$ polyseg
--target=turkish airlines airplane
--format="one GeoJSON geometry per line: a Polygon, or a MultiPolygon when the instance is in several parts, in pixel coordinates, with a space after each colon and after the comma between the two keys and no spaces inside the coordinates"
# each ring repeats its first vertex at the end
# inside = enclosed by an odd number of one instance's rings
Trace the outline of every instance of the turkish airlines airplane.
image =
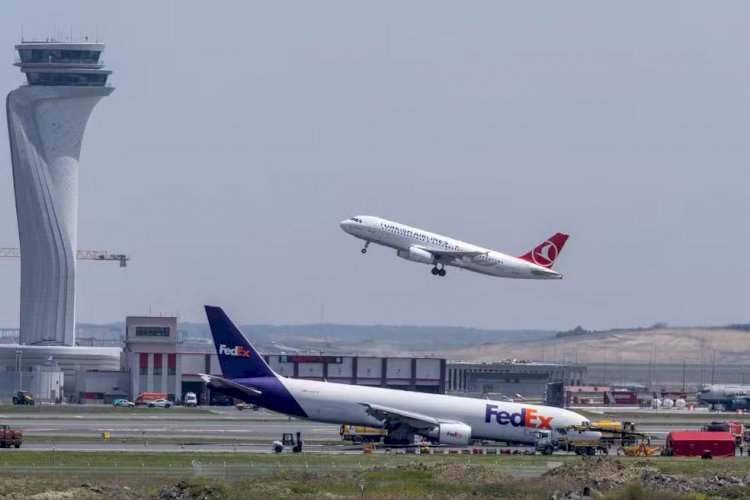
{"type": "MultiPolygon", "coordinates": [[[[381,388],[288,378],[275,373],[220,307],[205,306],[223,377],[201,374],[201,378],[213,389],[228,395],[287,415],[327,423],[359,425],[389,429],[388,444],[411,444],[416,434],[438,443],[452,445],[466,445],[473,439],[481,439],[533,444],[538,430],[550,430],[558,436],[565,432],[557,431],[573,425],[590,425],[589,420],[579,414],[560,408],[381,388]]],[[[576,433],[582,439],[599,439],[602,434],[592,431],[581,431],[576,433]]]]}
{"type": "Polygon", "coordinates": [[[366,242],[361,251],[364,255],[371,242],[395,249],[397,256],[410,261],[432,265],[432,274],[441,277],[446,275],[445,266],[453,266],[479,273],[498,277],[524,279],[561,279],[563,275],[550,269],[568,238],[568,234],[558,233],[522,256],[515,257],[416,228],[373,216],[356,216],[341,222],[340,227],[346,232],[366,242]]]}

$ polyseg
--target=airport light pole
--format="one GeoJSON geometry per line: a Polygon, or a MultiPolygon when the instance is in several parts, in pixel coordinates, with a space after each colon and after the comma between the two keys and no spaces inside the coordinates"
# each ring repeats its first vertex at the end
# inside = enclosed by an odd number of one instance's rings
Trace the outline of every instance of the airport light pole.
{"type": "Polygon", "coordinates": [[[22,373],[21,369],[22,363],[22,352],[20,349],[16,350],[16,364],[18,376],[18,391],[22,391],[22,373]]]}

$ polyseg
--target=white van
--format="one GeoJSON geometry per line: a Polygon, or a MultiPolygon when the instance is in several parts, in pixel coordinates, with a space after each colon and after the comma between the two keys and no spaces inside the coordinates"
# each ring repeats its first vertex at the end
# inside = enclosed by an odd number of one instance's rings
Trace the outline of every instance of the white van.
{"type": "Polygon", "coordinates": [[[184,406],[189,407],[196,407],[198,404],[197,397],[195,393],[191,392],[187,392],[184,397],[183,402],[184,406]]]}

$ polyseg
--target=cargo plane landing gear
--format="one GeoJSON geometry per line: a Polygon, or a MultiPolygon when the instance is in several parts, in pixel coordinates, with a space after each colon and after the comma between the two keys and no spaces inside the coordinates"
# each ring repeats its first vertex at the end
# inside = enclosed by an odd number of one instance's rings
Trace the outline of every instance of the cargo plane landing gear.
{"type": "Polygon", "coordinates": [[[367,249],[370,243],[370,241],[366,241],[364,246],[361,250],[362,255],[367,253],[367,249]]]}
{"type": "Polygon", "coordinates": [[[443,277],[446,275],[446,270],[444,269],[444,265],[441,265],[439,269],[437,264],[432,268],[431,272],[433,275],[443,277]]]}

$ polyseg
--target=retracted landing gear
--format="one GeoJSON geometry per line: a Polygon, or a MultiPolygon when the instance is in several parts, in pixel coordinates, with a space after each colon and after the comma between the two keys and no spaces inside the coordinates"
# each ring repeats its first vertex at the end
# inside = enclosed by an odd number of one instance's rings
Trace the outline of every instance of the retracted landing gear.
{"type": "Polygon", "coordinates": [[[433,275],[443,277],[446,275],[446,270],[445,270],[443,265],[441,265],[439,269],[437,264],[432,268],[431,272],[433,275]]]}
{"type": "Polygon", "coordinates": [[[370,241],[366,241],[364,246],[361,250],[362,255],[367,253],[367,249],[370,243],[370,241]]]}

